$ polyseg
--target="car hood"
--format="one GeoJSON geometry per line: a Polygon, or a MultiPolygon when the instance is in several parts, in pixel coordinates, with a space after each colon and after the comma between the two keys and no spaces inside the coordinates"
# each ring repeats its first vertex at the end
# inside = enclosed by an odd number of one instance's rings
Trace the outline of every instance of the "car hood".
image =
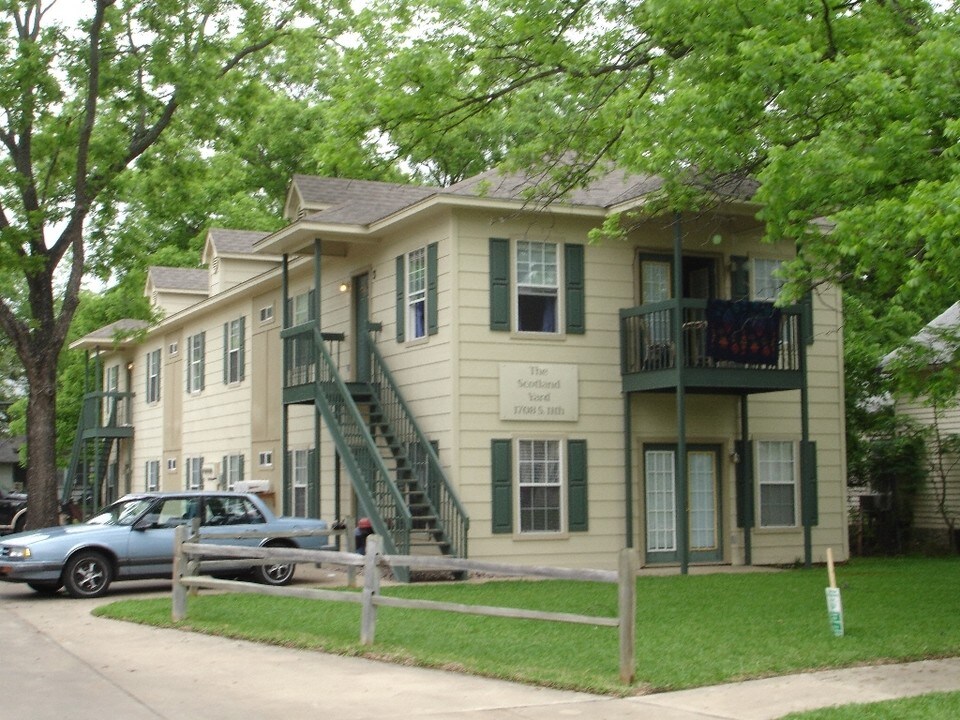
{"type": "Polygon", "coordinates": [[[94,534],[111,534],[131,529],[125,526],[103,525],[73,524],[74,525],[57,526],[28,531],[0,538],[0,544],[7,545],[30,545],[69,536],[86,536],[94,534]]]}

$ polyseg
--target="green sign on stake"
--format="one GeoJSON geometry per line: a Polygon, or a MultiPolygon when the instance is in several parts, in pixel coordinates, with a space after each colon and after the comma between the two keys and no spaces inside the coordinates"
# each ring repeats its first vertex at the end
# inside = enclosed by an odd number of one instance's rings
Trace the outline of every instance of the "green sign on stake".
{"type": "Polygon", "coordinates": [[[826,589],[826,596],[828,616],[829,622],[834,636],[839,637],[843,637],[844,633],[844,625],[842,603],[840,590],[836,585],[836,580],[832,552],[832,548],[827,548],[827,562],[829,585],[826,589]]]}

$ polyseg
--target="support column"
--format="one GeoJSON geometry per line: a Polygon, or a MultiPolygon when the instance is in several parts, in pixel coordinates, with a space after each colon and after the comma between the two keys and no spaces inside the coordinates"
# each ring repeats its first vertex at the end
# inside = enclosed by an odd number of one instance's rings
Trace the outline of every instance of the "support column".
{"type": "Polygon", "coordinates": [[[801,442],[799,456],[802,506],[800,510],[803,524],[804,550],[804,561],[805,567],[812,567],[812,527],[815,515],[809,504],[816,502],[816,487],[811,491],[810,485],[813,477],[812,469],[807,466],[810,461],[808,450],[810,429],[809,406],[809,393],[807,373],[807,338],[801,337],[799,341],[799,363],[801,378],[801,442]]]}
{"type": "MultiPolygon", "coordinates": [[[[744,560],[744,564],[748,566],[752,565],[752,533],[754,506],[753,500],[754,486],[754,478],[748,473],[741,485],[741,489],[745,496],[740,500],[743,505],[744,560]]],[[[740,396],[741,446],[745,452],[749,452],[751,446],[749,442],[748,395],[744,394],[740,396]]],[[[747,468],[752,466],[752,458],[740,457],[737,472],[747,474],[747,468]]]]}
{"type": "MultiPolygon", "coordinates": [[[[292,500],[291,496],[288,437],[288,404],[282,400],[281,427],[281,481],[282,485],[281,494],[281,515],[290,515],[292,510],[292,500]]],[[[282,290],[281,308],[282,329],[289,328],[291,320],[289,310],[289,278],[288,255],[283,253],[281,270],[282,290]]],[[[281,353],[282,357],[281,378],[281,398],[286,387],[287,377],[290,361],[287,348],[287,343],[281,336],[281,353]]]]}
{"type": "Polygon", "coordinates": [[[677,387],[676,396],[677,428],[676,487],[678,501],[677,534],[677,548],[680,561],[681,574],[687,575],[689,564],[689,511],[687,465],[685,369],[683,341],[682,286],[682,232],[680,212],[674,214],[673,281],[673,316],[674,360],[677,387]]]}

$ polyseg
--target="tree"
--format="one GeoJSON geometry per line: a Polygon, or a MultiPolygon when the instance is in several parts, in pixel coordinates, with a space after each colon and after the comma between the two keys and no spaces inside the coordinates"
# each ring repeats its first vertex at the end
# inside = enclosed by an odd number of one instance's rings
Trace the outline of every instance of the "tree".
{"type": "Polygon", "coordinates": [[[0,29],[5,40],[0,57],[0,323],[25,368],[27,383],[27,483],[31,498],[31,525],[56,524],[58,511],[55,454],[55,433],[57,364],[79,301],[81,284],[91,258],[101,257],[112,238],[96,230],[110,227],[110,213],[118,211],[114,195],[128,170],[176,127],[175,118],[186,111],[207,112],[211,122],[216,123],[216,100],[224,82],[241,73],[254,58],[262,57],[293,31],[299,18],[328,19],[336,9],[303,0],[275,4],[242,0],[157,0],[149,4],[126,0],[97,0],[88,4],[90,14],[73,27],[52,21],[54,3],[41,0],[1,0],[0,29]]]}

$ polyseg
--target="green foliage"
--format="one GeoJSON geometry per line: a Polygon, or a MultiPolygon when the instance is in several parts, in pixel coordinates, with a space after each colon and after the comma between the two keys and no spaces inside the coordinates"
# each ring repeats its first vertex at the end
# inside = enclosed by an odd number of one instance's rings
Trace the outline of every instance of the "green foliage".
{"type": "Polygon", "coordinates": [[[934,693],[922,696],[889,701],[836,707],[815,711],[800,713],[792,713],[783,717],[782,720],[952,720],[960,715],[960,692],[934,693]]]}
{"type": "MultiPolygon", "coordinates": [[[[637,584],[637,690],[670,690],[815,669],[953,655],[960,652],[960,630],[954,620],[960,609],[960,558],[938,559],[857,560],[837,569],[845,610],[846,637],[838,640],[830,632],[823,592],[827,577],[822,569],[695,576],[639,577],[637,584]]],[[[359,644],[359,609],[357,605],[241,594],[190,597],[185,628],[219,635],[433,667],[453,667],[481,675],[594,692],[624,693],[618,682],[617,633],[611,628],[385,608],[378,610],[376,644],[368,649],[359,644]]],[[[382,594],[452,602],[614,616],[617,605],[615,585],[556,581],[493,581],[484,583],[384,586],[382,594]]],[[[97,609],[96,614],[170,627],[170,599],[120,601],[97,609]]]]}

